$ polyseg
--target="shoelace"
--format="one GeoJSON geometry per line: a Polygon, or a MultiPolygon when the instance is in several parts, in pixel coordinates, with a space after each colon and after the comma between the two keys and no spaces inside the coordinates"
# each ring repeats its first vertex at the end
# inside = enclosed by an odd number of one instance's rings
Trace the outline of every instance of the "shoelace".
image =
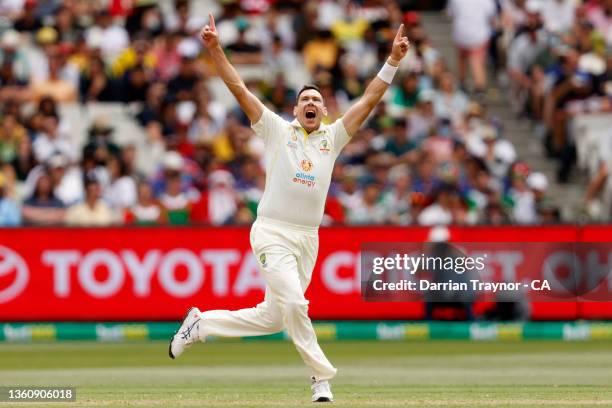
{"type": "Polygon", "coordinates": [[[328,381],[325,380],[317,381],[313,379],[313,381],[311,387],[312,391],[316,393],[321,392],[329,392],[329,385],[328,381]]]}
{"type": "Polygon", "coordinates": [[[192,340],[190,339],[191,335],[191,332],[195,325],[198,324],[201,319],[199,317],[197,320],[184,330],[181,332],[181,336],[183,340],[192,340]]]}

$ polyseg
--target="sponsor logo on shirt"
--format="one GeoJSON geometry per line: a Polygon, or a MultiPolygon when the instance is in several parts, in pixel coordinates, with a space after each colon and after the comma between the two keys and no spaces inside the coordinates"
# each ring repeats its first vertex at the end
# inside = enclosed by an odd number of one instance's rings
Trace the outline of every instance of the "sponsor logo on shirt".
{"type": "Polygon", "coordinates": [[[300,166],[303,171],[308,172],[313,168],[313,164],[312,161],[307,158],[301,161],[300,166]]]}
{"type": "Polygon", "coordinates": [[[292,182],[299,184],[309,187],[314,187],[316,183],[315,180],[315,176],[311,175],[301,172],[297,172],[293,178],[292,182]]]}
{"type": "Polygon", "coordinates": [[[327,139],[322,139],[320,143],[319,144],[319,151],[324,154],[329,154],[330,152],[329,143],[327,139]]]}
{"type": "Polygon", "coordinates": [[[287,142],[287,146],[291,148],[295,149],[298,147],[297,140],[298,140],[297,135],[293,134],[292,133],[291,139],[287,142]]]}

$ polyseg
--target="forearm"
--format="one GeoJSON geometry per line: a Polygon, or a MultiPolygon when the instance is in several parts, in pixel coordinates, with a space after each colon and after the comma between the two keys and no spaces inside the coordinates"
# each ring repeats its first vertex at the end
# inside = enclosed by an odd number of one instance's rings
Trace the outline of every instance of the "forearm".
{"type": "Polygon", "coordinates": [[[248,89],[236,70],[229,61],[220,45],[218,45],[210,50],[211,57],[219,75],[230,91],[237,100],[242,109],[252,123],[257,123],[263,112],[263,105],[248,89]]]}
{"type": "Polygon", "coordinates": [[[219,45],[209,51],[218,74],[232,93],[236,96],[235,92],[240,92],[244,89],[246,89],[246,85],[236,70],[229,61],[220,45],[219,45]]]}
{"type": "MultiPolygon", "coordinates": [[[[345,128],[349,135],[354,135],[364,122],[375,107],[380,101],[391,84],[380,78],[379,74],[371,80],[361,98],[347,111],[342,120],[345,128]]],[[[391,65],[396,66],[400,64],[390,58],[386,61],[391,65]]]]}
{"type": "MultiPolygon", "coordinates": [[[[390,86],[390,83],[384,82],[378,75],[372,79],[366,89],[362,98],[365,104],[369,106],[372,109],[379,103],[383,96],[390,86]]],[[[386,61],[386,63],[394,67],[399,67],[399,61],[395,61],[391,56],[386,61]]]]}

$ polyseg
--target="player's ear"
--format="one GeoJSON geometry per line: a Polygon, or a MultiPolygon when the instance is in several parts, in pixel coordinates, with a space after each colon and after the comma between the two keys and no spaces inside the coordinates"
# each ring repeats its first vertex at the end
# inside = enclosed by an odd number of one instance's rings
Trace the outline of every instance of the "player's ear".
{"type": "Polygon", "coordinates": [[[297,104],[296,104],[293,109],[293,114],[296,118],[298,115],[298,108],[297,104]]]}
{"type": "Polygon", "coordinates": [[[322,111],[324,116],[327,116],[328,112],[327,111],[326,105],[325,107],[324,105],[322,111]]]}

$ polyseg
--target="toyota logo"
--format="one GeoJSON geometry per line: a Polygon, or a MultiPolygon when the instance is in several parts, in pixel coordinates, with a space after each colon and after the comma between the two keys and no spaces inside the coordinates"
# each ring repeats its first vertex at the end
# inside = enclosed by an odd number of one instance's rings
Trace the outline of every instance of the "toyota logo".
{"type": "Polygon", "coordinates": [[[29,278],[29,270],[23,258],[16,252],[4,246],[0,246],[0,278],[13,274],[15,276],[12,282],[5,287],[0,287],[0,304],[8,302],[21,294],[27,285],[29,278]]]}

